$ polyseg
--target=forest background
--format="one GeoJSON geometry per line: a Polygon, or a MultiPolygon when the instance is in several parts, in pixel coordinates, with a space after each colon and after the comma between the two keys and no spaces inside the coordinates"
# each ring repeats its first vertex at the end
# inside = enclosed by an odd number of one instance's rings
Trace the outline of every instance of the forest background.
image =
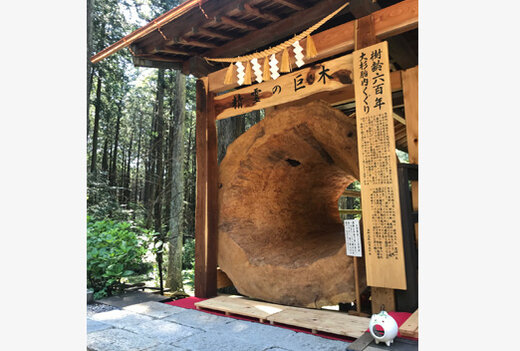
{"type": "MultiPolygon", "coordinates": [[[[129,50],[124,49],[96,64],[88,63],[87,76],[87,193],[88,230],[87,235],[87,286],[94,289],[96,298],[120,292],[126,284],[144,283],[176,291],[193,292],[195,188],[196,171],[195,152],[195,77],[172,70],[134,67],[129,50]]],[[[87,0],[87,58],[183,2],[177,0],[87,0]]],[[[218,160],[222,160],[229,144],[263,117],[263,110],[218,122],[218,160]]]]}

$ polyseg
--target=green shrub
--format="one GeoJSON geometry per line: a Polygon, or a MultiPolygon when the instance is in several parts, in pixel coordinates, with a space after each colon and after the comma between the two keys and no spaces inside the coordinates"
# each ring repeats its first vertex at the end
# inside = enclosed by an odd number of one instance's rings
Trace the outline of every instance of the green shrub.
{"type": "Polygon", "coordinates": [[[96,299],[104,296],[109,296],[122,289],[122,278],[132,276],[145,274],[149,272],[152,268],[150,264],[143,261],[148,250],[148,244],[150,240],[150,235],[148,231],[137,227],[133,227],[131,223],[125,222],[117,222],[107,219],[99,221],[94,221],[88,216],[87,223],[87,285],[95,291],[94,296],[96,299]]]}

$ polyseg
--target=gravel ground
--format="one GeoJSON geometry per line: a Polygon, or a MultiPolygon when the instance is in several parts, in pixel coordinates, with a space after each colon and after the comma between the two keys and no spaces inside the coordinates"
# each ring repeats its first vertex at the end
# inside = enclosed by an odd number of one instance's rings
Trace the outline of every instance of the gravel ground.
{"type": "Polygon", "coordinates": [[[93,302],[95,303],[87,304],[87,317],[93,317],[91,316],[97,313],[120,309],[116,307],[100,303],[99,303],[93,302]]]}

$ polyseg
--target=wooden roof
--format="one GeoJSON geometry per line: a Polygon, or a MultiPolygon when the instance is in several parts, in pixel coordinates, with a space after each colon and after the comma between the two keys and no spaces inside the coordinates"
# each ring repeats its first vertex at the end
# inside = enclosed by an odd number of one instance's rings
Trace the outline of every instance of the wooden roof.
{"type": "MultiPolygon", "coordinates": [[[[311,26],[345,3],[345,0],[307,0],[303,1],[289,0],[189,0],[166,13],[92,57],[93,62],[129,45],[135,66],[181,69],[185,73],[200,77],[224,67],[223,64],[206,62],[202,57],[234,57],[269,47],[285,40],[311,26]]],[[[347,22],[367,14],[371,11],[395,4],[401,0],[380,0],[374,3],[370,0],[351,0],[350,5],[319,30],[324,30],[337,24],[347,22]],[[373,8],[367,9],[359,4],[368,4],[373,8]]],[[[417,60],[414,50],[409,50],[400,57],[410,68],[417,60]]],[[[409,38],[401,39],[398,44],[410,42],[409,38]]]]}
{"type": "MultiPolygon", "coordinates": [[[[91,61],[96,62],[129,45],[135,66],[180,69],[186,74],[192,74],[197,77],[205,76],[212,72],[220,70],[228,65],[205,61],[204,57],[234,57],[261,50],[276,45],[305,30],[344,4],[345,0],[189,0],[157,18],[94,56],[91,61]]],[[[387,38],[392,71],[410,68],[418,64],[418,29],[412,29],[387,38]]],[[[405,0],[350,0],[350,5],[322,27],[314,34],[367,15],[382,8],[388,7],[405,0]]],[[[396,148],[407,152],[405,118],[401,92],[395,92],[393,96],[394,116],[394,126],[396,137],[396,148]]],[[[355,103],[350,103],[334,106],[347,114],[355,113],[355,103]]]]}

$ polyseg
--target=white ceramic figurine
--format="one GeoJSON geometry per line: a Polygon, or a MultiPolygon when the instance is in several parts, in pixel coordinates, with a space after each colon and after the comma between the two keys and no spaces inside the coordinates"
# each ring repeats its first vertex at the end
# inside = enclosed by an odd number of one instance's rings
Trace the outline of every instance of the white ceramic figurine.
{"type": "Polygon", "coordinates": [[[389,315],[386,311],[383,310],[377,314],[373,314],[370,320],[369,325],[369,329],[372,336],[373,336],[377,345],[380,342],[384,342],[389,347],[398,333],[398,327],[397,323],[394,318],[389,315]],[[383,330],[382,332],[376,329],[376,325],[382,326],[383,330]]]}

